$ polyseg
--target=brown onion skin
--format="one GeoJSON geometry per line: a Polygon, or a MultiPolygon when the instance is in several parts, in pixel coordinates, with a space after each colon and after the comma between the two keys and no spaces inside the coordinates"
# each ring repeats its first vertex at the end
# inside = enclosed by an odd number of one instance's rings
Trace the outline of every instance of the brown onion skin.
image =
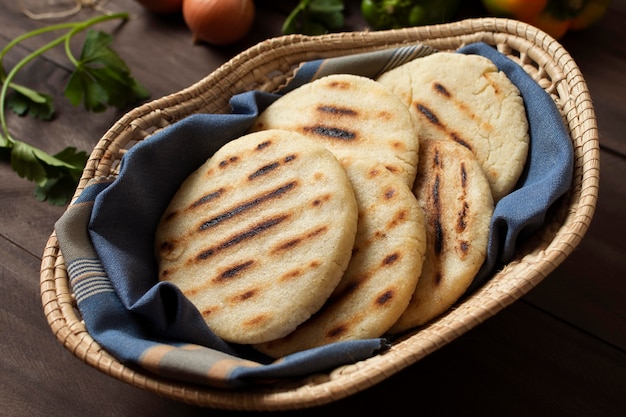
{"type": "Polygon", "coordinates": [[[183,0],[183,17],[193,36],[194,43],[204,42],[209,44],[221,46],[232,44],[242,39],[250,30],[254,21],[255,9],[253,0],[183,0]]]}
{"type": "Polygon", "coordinates": [[[134,0],[140,4],[146,9],[152,12],[160,14],[169,14],[178,13],[182,11],[183,0],[134,0]]]}

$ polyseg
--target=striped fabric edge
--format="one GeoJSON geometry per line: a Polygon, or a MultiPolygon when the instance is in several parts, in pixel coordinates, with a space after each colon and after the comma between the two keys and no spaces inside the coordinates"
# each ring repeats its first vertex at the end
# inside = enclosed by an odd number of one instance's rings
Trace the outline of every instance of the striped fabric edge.
{"type": "Polygon", "coordinates": [[[114,288],[109,280],[101,263],[98,259],[77,259],[68,264],[68,274],[70,278],[70,283],[74,292],[77,302],[79,303],[92,296],[103,293],[110,292],[115,292],[114,288]]]}
{"type": "Polygon", "coordinates": [[[418,58],[433,54],[433,53],[438,51],[431,47],[421,44],[411,45],[397,48],[393,51],[392,55],[374,78],[378,78],[379,75],[415,59],[418,58]]]}

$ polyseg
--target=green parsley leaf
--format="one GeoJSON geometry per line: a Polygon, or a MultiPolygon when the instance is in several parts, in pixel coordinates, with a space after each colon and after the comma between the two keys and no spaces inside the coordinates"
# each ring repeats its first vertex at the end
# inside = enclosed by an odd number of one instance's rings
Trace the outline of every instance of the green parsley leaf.
{"type": "Polygon", "coordinates": [[[41,185],[37,185],[34,192],[35,197],[40,201],[46,201],[51,204],[59,206],[65,205],[72,197],[75,192],[77,184],[73,177],[69,175],[65,175],[55,178],[49,178],[41,185]]]}
{"type": "Polygon", "coordinates": [[[80,58],[75,71],[70,78],[65,90],[65,95],[74,106],[82,102],[87,110],[94,112],[104,111],[108,106],[114,106],[121,109],[125,108],[149,97],[149,92],[131,76],[130,71],[124,62],[109,46],[113,39],[111,35],[102,31],[88,30],[80,58]]]}
{"type": "Polygon", "coordinates": [[[14,139],[10,134],[4,112],[8,106],[19,115],[28,115],[50,120],[54,114],[54,107],[51,97],[21,85],[12,82],[16,75],[24,66],[51,49],[61,44],[65,44],[67,56],[76,68],[69,80],[65,93],[73,105],[78,105],[82,102],[89,111],[102,111],[111,105],[121,108],[129,106],[149,97],[149,92],[134,79],[125,63],[109,46],[113,37],[107,33],[88,30],[93,25],[115,19],[128,19],[128,13],[113,13],[95,17],[82,22],[70,23],[59,23],[37,29],[20,36],[0,50],[0,126],[0,159],[10,161],[13,170],[20,176],[36,183],[35,196],[42,201],[46,200],[53,204],[66,204],[73,195],[81,176],[88,157],[85,152],[78,152],[75,148],[69,147],[53,156],[24,142],[14,139]],[[19,61],[10,71],[6,71],[2,62],[4,57],[11,49],[24,40],[59,30],[66,30],[67,32],[38,48],[19,61]],[[76,59],[70,51],[70,41],[77,33],[88,31],[80,59],[76,59]]]}
{"type": "Polygon", "coordinates": [[[282,29],[283,34],[288,34],[299,33],[309,35],[319,35],[343,28],[344,22],[344,2],[341,0],[301,0],[284,22],[282,29]]]}
{"type": "Polygon", "coordinates": [[[35,92],[37,95],[37,100],[33,100],[33,94],[23,94],[22,89],[14,89],[13,93],[8,97],[6,103],[11,110],[20,116],[30,116],[44,120],[52,120],[55,110],[53,102],[53,98],[49,95],[35,92]]]}
{"type": "Polygon", "coordinates": [[[89,155],[84,152],[77,152],[76,148],[72,147],[67,147],[62,151],[54,155],[55,161],[63,161],[65,165],[49,165],[44,163],[47,175],[46,180],[38,184],[35,190],[35,197],[41,201],[47,201],[52,204],[57,205],[64,205],[73,195],[89,155]]]}
{"type": "Polygon", "coordinates": [[[25,178],[38,184],[44,183],[46,178],[46,170],[35,155],[35,148],[21,141],[15,141],[11,150],[11,165],[13,170],[21,177],[25,178]]]}

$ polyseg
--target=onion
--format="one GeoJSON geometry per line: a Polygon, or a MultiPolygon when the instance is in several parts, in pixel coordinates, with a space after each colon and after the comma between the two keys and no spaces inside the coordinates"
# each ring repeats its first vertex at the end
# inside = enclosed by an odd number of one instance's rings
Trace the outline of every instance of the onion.
{"type": "Polygon", "coordinates": [[[182,6],[183,0],[135,0],[145,8],[150,11],[157,13],[164,14],[168,14],[180,12],[182,10],[182,6]]]}
{"type": "Polygon", "coordinates": [[[215,45],[225,45],[233,43],[244,37],[251,28],[254,20],[255,10],[253,0],[183,0],[183,17],[193,36],[194,43],[203,42],[215,45]]]}

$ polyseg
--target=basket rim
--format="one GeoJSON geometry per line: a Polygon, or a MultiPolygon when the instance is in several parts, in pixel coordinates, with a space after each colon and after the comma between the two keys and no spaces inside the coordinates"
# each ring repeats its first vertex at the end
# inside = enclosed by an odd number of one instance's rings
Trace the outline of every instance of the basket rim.
{"type": "MultiPolygon", "coordinates": [[[[553,83],[545,88],[554,96],[564,99],[562,113],[568,123],[575,146],[575,180],[563,222],[555,225],[548,233],[550,239],[510,264],[470,298],[481,299],[482,308],[478,311],[468,308],[465,302],[419,332],[424,342],[415,343],[415,334],[410,334],[386,352],[359,363],[339,368],[329,373],[264,389],[237,391],[227,391],[206,387],[198,387],[159,379],[123,365],[106,353],[88,334],[75,309],[62,255],[54,232],[50,235],[42,257],[40,286],[43,309],[51,329],[59,341],[79,359],[114,378],[172,399],[205,407],[238,410],[282,410],[313,407],[338,400],[370,387],[412,364],[489,318],[527,293],[559,265],[576,247],[587,231],[595,210],[599,184],[599,142],[594,110],[585,81],[571,56],[557,41],[538,29],[516,20],[497,18],[476,18],[446,24],[376,32],[348,32],[317,36],[290,35],[266,40],[240,53],[198,82],[178,92],[135,108],[122,117],[107,131],[91,154],[74,197],[78,197],[89,180],[106,172],[111,167],[110,154],[118,154],[124,145],[119,138],[129,132],[142,138],[147,136],[146,126],[162,127],[176,120],[179,113],[204,104],[204,93],[231,80],[233,68],[252,69],[263,63],[268,51],[280,51],[268,65],[283,64],[290,65],[302,56],[343,54],[347,46],[353,50],[368,50],[416,42],[441,45],[462,45],[479,39],[497,47],[501,52],[514,55],[523,62],[531,54],[540,76],[547,74],[553,83]],[[489,295],[488,290],[498,295],[489,295]]],[[[234,83],[232,90],[245,87],[234,83]]]]}

